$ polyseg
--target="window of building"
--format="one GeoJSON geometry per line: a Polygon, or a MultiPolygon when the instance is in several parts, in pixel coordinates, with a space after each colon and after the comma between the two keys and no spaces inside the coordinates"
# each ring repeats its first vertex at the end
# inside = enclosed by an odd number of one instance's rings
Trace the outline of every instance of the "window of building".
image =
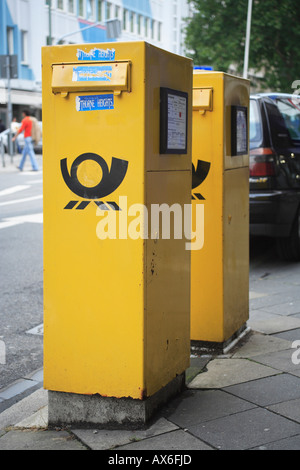
{"type": "Polygon", "coordinates": [[[7,27],[7,54],[10,55],[14,54],[14,29],[11,27],[7,27]]]}
{"type": "Polygon", "coordinates": [[[134,27],[135,14],[132,12],[130,12],[130,32],[133,33],[134,33],[135,28],[134,27]]]}
{"type": "Polygon", "coordinates": [[[21,30],[21,62],[24,63],[28,63],[28,32],[23,30],[22,32],[21,30]]]}
{"type": "Polygon", "coordinates": [[[98,0],[98,9],[97,18],[98,22],[104,21],[103,20],[103,0],[98,0]]]}
{"type": "Polygon", "coordinates": [[[116,5],[115,8],[115,18],[118,19],[119,18],[120,8],[120,7],[116,5]]]}
{"type": "Polygon", "coordinates": [[[112,19],[111,18],[111,14],[112,6],[110,2],[107,2],[106,5],[106,20],[112,19]]]}
{"type": "Polygon", "coordinates": [[[148,33],[149,29],[148,25],[149,21],[148,18],[145,18],[144,21],[144,33],[145,37],[148,37],[148,33]]]}
{"type": "Polygon", "coordinates": [[[62,10],[64,10],[64,0],[57,0],[57,9],[62,10]]]}
{"type": "Polygon", "coordinates": [[[79,0],[78,3],[78,16],[83,17],[84,17],[85,10],[84,9],[84,0],[79,0]]]}
{"type": "Polygon", "coordinates": [[[158,22],[158,35],[157,37],[158,41],[161,41],[162,27],[162,23],[160,22],[158,22]]]}
{"type": "Polygon", "coordinates": [[[68,0],[68,12],[72,14],[76,13],[75,12],[75,9],[74,0],[68,0]]]}
{"type": "Polygon", "coordinates": [[[123,30],[127,30],[127,22],[128,12],[125,8],[123,11],[123,30]]]}
{"type": "Polygon", "coordinates": [[[137,19],[137,23],[138,35],[141,35],[142,31],[142,16],[140,15],[138,15],[137,19]]]}
{"type": "Polygon", "coordinates": [[[95,20],[95,0],[88,0],[87,5],[87,19],[92,21],[95,20]]]}
{"type": "Polygon", "coordinates": [[[152,20],[150,21],[151,33],[151,39],[154,39],[154,20],[152,20]]]}

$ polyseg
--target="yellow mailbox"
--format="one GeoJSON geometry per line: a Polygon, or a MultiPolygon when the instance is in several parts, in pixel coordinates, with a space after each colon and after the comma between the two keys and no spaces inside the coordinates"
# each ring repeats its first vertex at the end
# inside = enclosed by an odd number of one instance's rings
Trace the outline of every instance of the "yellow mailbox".
{"type": "Polygon", "coordinates": [[[49,390],[49,423],[105,423],[144,422],[164,399],[182,388],[190,354],[190,252],[185,250],[185,238],[162,237],[162,226],[152,223],[152,206],[157,211],[163,203],[165,209],[177,203],[182,208],[190,202],[191,168],[192,64],[190,60],[159,49],[144,42],[108,44],[93,44],[44,47],[42,53],[43,81],[44,167],[44,387],[49,390]]]}
{"type": "Polygon", "coordinates": [[[196,205],[201,204],[204,211],[204,240],[202,249],[192,251],[191,268],[192,275],[191,286],[191,334],[192,346],[224,350],[233,339],[238,337],[245,328],[249,310],[249,162],[248,135],[249,81],[220,72],[195,71],[193,77],[193,137],[192,152],[193,170],[192,197],[194,214],[196,205]]]}

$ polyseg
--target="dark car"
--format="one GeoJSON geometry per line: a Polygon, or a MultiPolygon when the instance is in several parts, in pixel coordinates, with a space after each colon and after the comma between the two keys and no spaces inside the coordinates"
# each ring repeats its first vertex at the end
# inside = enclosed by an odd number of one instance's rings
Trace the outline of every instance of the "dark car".
{"type": "Polygon", "coordinates": [[[279,256],[286,260],[300,260],[300,99],[297,95],[274,93],[252,95],[250,99],[250,235],[268,236],[276,238],[276,244],[279,256]]]}

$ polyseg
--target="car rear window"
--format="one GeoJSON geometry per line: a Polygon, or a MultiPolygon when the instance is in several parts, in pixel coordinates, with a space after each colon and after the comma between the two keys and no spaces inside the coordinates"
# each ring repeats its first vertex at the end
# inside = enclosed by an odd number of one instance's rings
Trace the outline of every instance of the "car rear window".
{"type": "Polygon", "coordinates": [[[300,99],[295,96],[295,98],[277,98],[276,103],[280,112],[284,119],[287,128],[289,129],[290,135],[293,140],[300,140],[300,99]]]}
{"type": "Polygon", "coordinates": [[[250,115],[249,136],[250,144],[257,143],[261,142],[262,138],[262,127],[261,118],[259,110],[258,104],[255,100],[251,99],[250,102],[250,115]]]}

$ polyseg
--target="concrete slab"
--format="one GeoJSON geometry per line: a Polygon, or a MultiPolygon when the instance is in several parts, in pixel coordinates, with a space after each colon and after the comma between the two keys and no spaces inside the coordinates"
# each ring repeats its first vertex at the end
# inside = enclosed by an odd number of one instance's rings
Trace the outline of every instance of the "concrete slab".
{"type": "Polygon", "coordinates": [[[0,450],[86,450],[86,447],[65,431],[29,431],[13,430],[8,432],[0,438],[0,450]]]}
{"type": "Polygon", "coordinates": [[[173,450],[178,451],[180,448],[180,451],[187,450],[212,450],[212,448],[200,440],[193,436],[187,432],[180,430],[162,435],[158,437],[155,437],[138,442],[133,443],[129,445],[123,446],[118,449],[123,450],[169,450],[167,451],[173,450]]]}
{"type": "Polygon", "coordinates": [[[252,403],[263,407],[294,399],[300,398],[300,378],[284,373],[283,373],[278,375],[259,379],[246,383],[227,387],[226,391],[252,403]]]}
{"type": "Polygon", "coordinates": [[[32,415],[30,417],[26,418],[15,425],[15,428],[28,428],[26,429],[35,428],[47,428],[48,424],[48,406],[45,406],[32,415]]]}
{"type": "Polygon", "coordinates": [[[107,450],[134,442],[139,441],[173,431],[178,429],[179,427],[163,418],[161,418],[147,429],[143,430],[108,430],[86,429],[72,429],[73,433],[92,450],[107,450]]]}
{"type": "Polygon", "coordinates": [[[278,371],[269,367],[261,365],[246,359],[214,359],[207,366],[207,372],[200,373],[188,386],[189,389],[216,389],[226,387],[235,384],[239,384],[260,378],[270,376],[278,373],[278,371]]]}
{"type": "Polygon", "coordinates": [[[163,409],[162,413],[166,418],[182,428],[189,428],[189,426],[216,419],[238,412],[244,411],[252,408],[256,406],[227,393],[220,390],[188,390],[181,396],[183,397],[174,400],[167,406],[163,409]]]}
{"type": "Polygon", "coordinates": [[[42,407],[47,405],[48,399],[48,392],[43,389],[39,389],[30,395],[14,405],[9,408],[0,414],[0,430],[8,427],[9,426],[13,426],[24,419],[29,417],[36,412],[42,407]]]}
{"type": "Polygon", "coordinates": [[[278,305],[268,306],[264,307],[264,310],[268,312],[283,315],[290,315],[300,313],[300,300],[294,300],[289,302],[277,304],[278,305]]]}
{"type": "Polygon", "coordinates": [[[264,297],[268,295],[267,293],[263,293],[259,292],[249,291],[249,298],[250,300],[258,298],[264,297]]]}
{"type": "MultiPolygon", "coordinates": [[[[288,341],[292,342],[296,340],[300,340],[300,328],[295,328],[297,329],[290,330],[283,332],[279,333],[275,333],[274,336],[278,338],[284,339],[288,341]]],[[[300,319],[300,316],[299,317],[300,319]]]]}
{"type": "Polygon", "coordinates": [[[273,334],[294,329],[299,328],[300,326],[300,319],[298,318],[281,315],[274,314],[259,310],[257,311],[252,311],[249,319],[247,323],[253,330],[266,334],[273,334]]]}
{"type": "Polygon", "coordinates": [[[254,309],[263,308],[266,306],[271,306],[292,302],[296,300],[300,300],[300,290],[299,286],[287,286],[282,283],[281,287],[277,286],[271,286],[270,290],[265,290],[259,286],[259,289],[256,284],[252,284],[250,289],[258,293],[260,292],[265,295],[260,297],[256,297],[249,300],[250,309],[254,309]]]}
{"type": "Polygon", "coordinates": [[[259,363],[273,368],[279,371],[284,372],[290,372],[294,374],[300,373],[300,364],[294,364],[292,360],[292,356],[295,351],[294,349],[289,349],[287,350],[275,352],[268,354],[259,355],[255,356],[254,360],[259,363]]]}
{"type": "Polygon", "coordinates": [[[207,443],[221,450],[245,450],[283,438],[293,436],[300,433],[300,425],[259,407],[251,410],[246,411],[222,418],[211,421],[196,426],[192,426],[188,429],[192,434],[198,437],[207,443]]]}
{"type": "MultiPolygon", "coordinates": [[[[285,417],[292,419],[290,420],[296,421],[300,424],[300,398],[292,400],[291,400],[267,407],[270,410],[285,417]]],[[[300,450],[300,445],[299,448],[300,450]]]]}
{"type": "Polygon", "coordinates": [[[291,349],[291,342],[278,338],[261,334],[252,334],[247,340],[247,342],[242,346],[233,354],[232,358],[250,358],[267,353],[275,352],[283,350],[291,349]]]}
{"type": "Polygon", "coordinates": [[[270,443],[271,444],[262,445],[251,450],[295,450],[299,451],[300,447],[300,435],[296,436],[295,436],[280,440],[270,443]]]}

